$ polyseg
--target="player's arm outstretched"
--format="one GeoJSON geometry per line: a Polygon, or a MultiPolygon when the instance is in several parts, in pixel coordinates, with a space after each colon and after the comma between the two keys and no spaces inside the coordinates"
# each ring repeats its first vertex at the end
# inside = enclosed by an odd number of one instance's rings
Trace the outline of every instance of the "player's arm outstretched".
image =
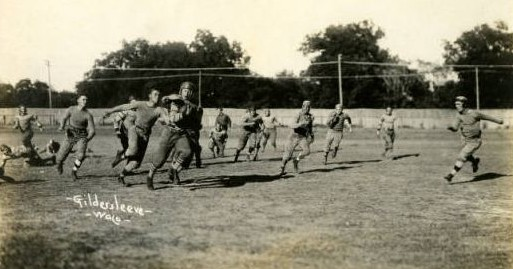
{"type": "Polygon", "coordinates": [[[504,122],[504,120],[500,118],[496,118],[479,112],[477,112],[478,116],[480,120],[485,120],[490,121],[495,123],[500,124],[502,125],[504,122]]]}
{"type": "Polygon", "coordinates": [[[133,103],[123,104],[112,108],[108,110],[103,114],[103,118],[107,118],[111,114],[116,112],[120,112],[128,110],[136,109],[140,106],[140,102],[135,102],[133,103]]]}

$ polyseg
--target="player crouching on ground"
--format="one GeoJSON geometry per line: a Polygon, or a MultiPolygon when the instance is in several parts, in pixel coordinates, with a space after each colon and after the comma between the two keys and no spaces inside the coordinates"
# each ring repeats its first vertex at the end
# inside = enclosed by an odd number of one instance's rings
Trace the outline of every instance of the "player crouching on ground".
{"type": "Polygon", "coordinates": [[[227,139],[227,131],[223,129],[221,125],[217,123],[214,129],[212,129],[209,135],[209,142],[208,147],[211,151],[213,155],[214,158],[219,157],[224,157],[224,151],[227,139]]]}
{"type": "Polygon", "coordinates": [[[311,105],[310,101],[303,101],[302,108],[295,120],[292,126],[292,132],[289,137],[288,141],[282,160],[282,165],[280,169],[280,175],[284,175],[287,162],[292,159],[293,161],[294,169],[296,173],[299,173],[298,162],[299,164],[300,159],[305,157],[310,154],[310,145],[311,137],[313,137],[313,126],[314,116],[310,113],[311,105]],[[302,150],[295,159],[293,157],[293,153],[295,149],[299,145],[302,150]]]}
{"type": "Polygon", "coordinates": [[[36,152],[33,147],[26,147],[22,145],[17,147],[11,147],[7,145],[3,144],[0,147],[0,175],[3,175],[4,171],[4,167],[8,160],[18,159],[21,158],[25,158],[25,162],[30,165],[45,165],[48,161],[55,165],[55,156],[48,158],[43,159],[36,152]]]}
{"type": "Polygon", "coordinates": [[[349,132],[352,132],[351,123],[351,118],[347,114],[343,112],[342,104],[337,104],[334,111],[330,113],[329,117],[328,124],[329,129],[326,138],[326,142],[324,150],[324,155],[323,164],[326,165],[328,156],[332,144],[332,142],[334,146],[332,154],[332,158],[335,158],[341,141],[343,137],[343,131],[345,126],[346,120],[348,124],[349,132]]]}
{"type": "Polygon", "coordinates": [[[481,138],[480,120],[487,120],[500,124],[504,124],[502,119],[495,118],[467,108],[467,98],[463,96],[457,96],[455,103],[455,107],[458,113],[454,124],[448,127],[448,129],[454,132],[461,131],[462,148],[452,171],[444,177],[450,183],[452,179],[463,166],[464,162],[469,161],[472,163],[472,168],[474,173],[478,171],[480,159],[473,156],[474,153],[478,150],[482,143],[481,138]]]}
{"type": "Polygon", "coordinates": [[[384,143],[385,150],[382,154],[383,157],[388,158],[392,158],[391,154],[393,150],[395,138],[395,124],[396,118],[391,107],[387,107],[385,113],[381,117],[379,121],[376,134],[383,139],[384,143]]]}

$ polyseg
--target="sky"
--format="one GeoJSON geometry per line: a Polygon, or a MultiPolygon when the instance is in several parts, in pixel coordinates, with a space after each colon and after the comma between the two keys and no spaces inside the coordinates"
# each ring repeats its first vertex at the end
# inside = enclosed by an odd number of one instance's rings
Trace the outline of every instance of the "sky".
{"type": "Polygon", "coordinates": [[[492,24],[499,20],[505,21],[509,27],[513,27],[513,0],[273,0],[152,0],[146,1],[130,0],[0,0],[0,82],[14,84],[21,79],[26,78],[48,82],[46,60],[50,62],[51,85],[57,90],[75,90],[75,85],[103,54],[120,49],[123,40],[131,41],[141,37],[153,43],[171,41],[192,42],[198,28],[210,30],[215,36],[224,35],[230,41],[239,41],[251,59],[249,69],[262,75],[272,76],[283,70],[290,70],[297,74],[308,66],[310,58],[297,51],[307,35],[320,32],[330,25],[346,24],[367,20],[371,21],[385,32],[385,36],[380,42],[381,46],[406,61],[422,60],[437,63],[443,63],[443,40],[453,41],[464,32],[484,23],[492,24]]]}

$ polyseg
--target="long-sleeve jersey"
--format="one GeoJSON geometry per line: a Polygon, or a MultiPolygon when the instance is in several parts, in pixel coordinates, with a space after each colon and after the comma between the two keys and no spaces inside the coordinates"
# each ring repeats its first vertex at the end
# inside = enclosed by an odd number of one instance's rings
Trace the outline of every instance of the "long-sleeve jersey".
{"type": "Polygon", "coordinates": [[[383,114],[379,120],[377,129],[378,131],[382,130],[387,131],[394,130],[395,128],[395,122],[397,118],[393,115],[383,114]]]}
{"type": "Polygon", "coordinates": [[[477,111],[472,110],[468,109],[464,109],[461,113],[458,113],[455,121],[451,127],[452,130],[456,131],[459,129],[463,138],[468,139],[480,138],[481,134],[480,121],[482,120],[486,120],[501,124],[502,120],[484,114],[477,111]]]}
{"type": "Polygon", "coordinates": [[[341,114],[337,114],[336,111],[334,111],[330,113],[328,122],[328,126],[332,129],[336,131],[343,131],[345,121],[347,121],[350,125],[352,122],[350,116],[347,114],[342,112],[341,114]]]}
{"type": "Polygon", "coordinates": [[[271,115],[269,116],[263,116],[262,118],[263,124],[266,130],[267,129],[275,129],[279,123],[276,118],[275,116],[271,115]]]}
{"type": "Polygon", "coordinates": [[[118,106],[111,109],[108,113],[121,112],[119,111],[135,110],[135,126],[146,134],[151,133],[151,129],[157,120],[162,116],[166,116],[167,112],[163,107],[159,107],[155,104],[151,102],[145,101],[135,101],[135,102],[118,106]]]}
{"type": "Polygon", "coordinates": [[[32,131],[32,123],[36,123],[36,125],[41,129],[42,125],[39,121],[37,116],[35,115],[19,115],[15,117],[14,128],[16,129],[20,129],[21,133],[22,132],[32,131]]]}

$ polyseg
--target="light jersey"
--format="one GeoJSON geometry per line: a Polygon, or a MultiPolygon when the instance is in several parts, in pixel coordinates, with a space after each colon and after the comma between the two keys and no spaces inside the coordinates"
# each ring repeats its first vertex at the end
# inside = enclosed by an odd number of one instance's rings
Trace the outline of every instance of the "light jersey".
{"type": "Polygon", "coordinates": [[[383,130],[387,131],[394,130],[394,129],[396,118],[394,114],[390,115],[387,114],[383,114],[380,119],[378,125],[378,130],[383,130]]]}
{"type": "Polygon", "coordinates": [[[226,139],[227,135],[227,132],[224,130],[220,130],[212,129],[210,133],[210,137],[217,141],[226,139]]]}
{"type": "Polygon", "coordinates": [[[140,128],[147,132],[149,132],[159,117],[166,116],[165,110],[161,107],[157,107],[155,103],[153,106],[148,105],[148,102],[144,101],[138,101],[131,106],[136,109],[135,116],[135,125],[140,128]]]}
{"type": "Polygon", "coordinates": [[[35,122],[39,125],[41,125],[39,124],[37,116],[33,115],[17,115],[15,119],[15,126],[19,127],[21,131],[21,132],[32,131],[32,123],[35,122]]]}
{"type": "Polygon", "coordinates": [[[93,118],[92,116],[86,108],[84,108],[81,110],[76,106],[72,106],[70,107],[69,107],[66,113],[70,115],[69,120],[69,125],[72,127],[80,129],[87,129],[89,126],[89,124],[94,124],[93,122],[93,118]]]}
{"type": "Polygon", "coordinates": [[[334,125],[332,126],[330,126],[330,128],[336,131],[343,131],[344,129],[344,124],[346,120],[351,124],[351,119],[348,114],[342,112],[341,114],[337,116],[336,113],[336,111],[331,112],[329,118],[329,123],[333,121],[334,125]],[[338,119],[335,119],[335,117],[338,117],[338,119]]]}
{"type": "Polygon", "coordinates": [[[466,139],[480,138],[481,136],[480,120],[489,120],[495,122],[499,121],[494,118],[473,110],[466,109],[460,113],[458,113],[455,121],[453,125],[456,129],[460,129],[462,137],[466,139]]]}
{"type": "Polygon", "coordinates": [[[263,116],[262,118],[263,124],[266,130],[267,129],[276,129],[278,121],[277,120],[275,116],[271,115],[269,116],[263,116]]]}

